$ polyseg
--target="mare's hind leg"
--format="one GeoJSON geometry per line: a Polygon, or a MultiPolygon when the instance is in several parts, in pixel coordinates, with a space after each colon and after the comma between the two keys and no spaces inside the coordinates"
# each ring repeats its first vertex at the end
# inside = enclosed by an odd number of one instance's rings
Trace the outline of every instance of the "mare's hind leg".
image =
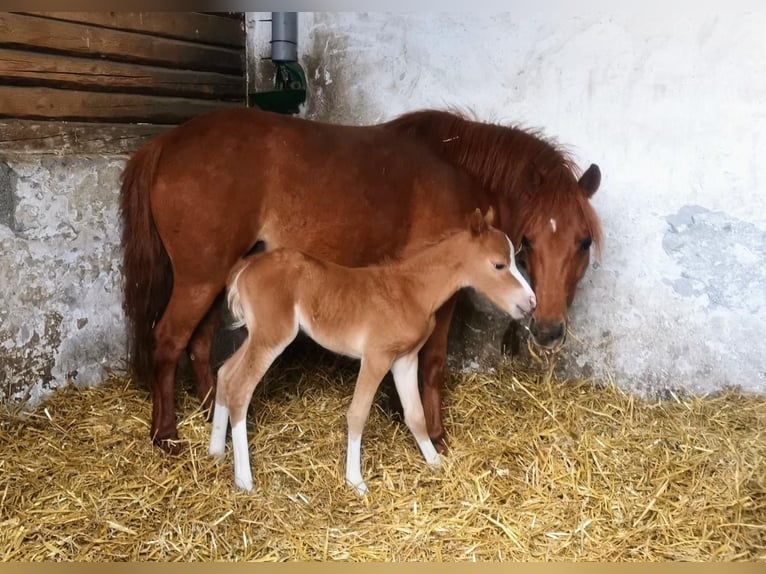
{"type": "Polygon", "coordinates": [[[427,463],[434,466],[440,465],[441,461],[437,452],[428,434],[421,398],[418,389],[417,371],[418,359],[416,352],[399,358],[393,364],[391,370],[393,374],[397,392],[400,398],[403,409],[404,419],[406,424],[412,433],[427,463]]]}
{"type": "Polygon", "coordinates": [[[211,354],[213,337],[221,315],[222,296],[219,295],[194,332],[187,348],[195,379],[197,394],[209,422],[213,414],[212,410],[215,394],[215,381],[211,365],[211,354]]]}
{"type": "Polygon", "coordinates": [[[442,410],[441,395],[445,380],[446,357],[449,328],[457,300],[457,296],[452,296],[436,313],[436,322],[434,330],[420,351],[420,362],[423,368],[423,385],[422,402],[429,435],[438,452],[445,453],[448,449],[442,418],[442,410]]]}
{"type": "Polygon", "coordinates": [[[154,347],[155,381],[152,391],[153,399],[153,408],[150,435],[155,444],[171,454],[177,454],[182,448],[175,442],[178,438],[174,401],[174,386],[177,363],[180,355],[186,347],[193,332],[223,286],[216,284],[189,284],[176,280],[168,304],[162,317],[154,330],[154,347]]]}
{"type": "Polygon", "coordinates": [[[346,464],[346,482],[353,487],[360,496],[369,491],[361,473],[361,440],[364,427],[367,420],[374,397],[382,379],[391,366],[390,362],[365,356],[362,360],[352,400],[347,412],[348,432],[348,438],[346,464]]]}

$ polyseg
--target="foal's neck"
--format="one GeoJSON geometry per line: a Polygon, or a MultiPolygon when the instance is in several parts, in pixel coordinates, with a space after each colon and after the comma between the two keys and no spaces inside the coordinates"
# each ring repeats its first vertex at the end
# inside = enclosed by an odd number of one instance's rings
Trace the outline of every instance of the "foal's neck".
{"type": "Polygon", "coordinates": [[[470,240],[466,231],[460,231],[432,245],[421,249],[394,265],[397,273],[401,273],[408,277],[417,285],[416,296],[427,311],[433,313],[461,288],[465,286],[465,278],[466,244],[470,240]]]}

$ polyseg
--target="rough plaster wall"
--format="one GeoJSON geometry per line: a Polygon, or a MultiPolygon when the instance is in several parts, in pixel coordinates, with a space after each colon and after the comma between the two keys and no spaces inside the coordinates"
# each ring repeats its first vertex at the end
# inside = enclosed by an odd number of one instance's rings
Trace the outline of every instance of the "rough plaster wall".
{"type": "MultiPolygon", "coordinates": [[[[549,1],[543,6],[512,2],[507,13],[301,13],[299,17],[299,51],[311,85],[306,117],[355,124],[376,122],[416,108],[456,106],[473,111],[479,118],[538,127],[566,144],[581,167],[598,162],[605,177],[593,203],[602,216],[606,240],[602,259],[587,272],[571,312],[573,332],[560,365],[569,375],[613,376],[622,386],[643,392],[682,387],[701,393],[736,384],[748,390],[766,391],[766,311],[764,269],[766,262],[766,202],[761,186],[765,176],[766,76],[765,8],[734,2],[693,11],[688,4],[635,7],[549,1]]],[[[453,348],[468,347],[468,366],[476,359],[485,366],[497,358],[504,323],[497,318],[474,316],[453,335],[453,348]]]]}
{"type": "Polygon", "coordinates": [[[119,367],[125,352],[124,323],[121,308],[121,288],[118,205],[119,175],[124,164],[122,159],[81,156],[24,155],[0,157],[0,316],[0,401],[30,399],[34,402],[53,388],[72,380],[82,384],[94,384],[103,380],[108,368],[119,367]]]}

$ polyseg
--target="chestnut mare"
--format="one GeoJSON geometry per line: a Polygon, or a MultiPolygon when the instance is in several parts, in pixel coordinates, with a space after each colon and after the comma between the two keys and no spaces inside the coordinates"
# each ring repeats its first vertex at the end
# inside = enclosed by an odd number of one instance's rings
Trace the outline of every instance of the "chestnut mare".
{"type": "Polygon", "coordinates": [[[362,360],[355,388],[347,414],[348,427],[346,469],[346,481],[361,495],[368,491],[361,472],[361,437],[378,385],[390,369],[404,410],[404,419],[428,464],[438,466],[441,460],[428,434],[418,387],[418,352],[434,329],[436,311],[462,287],[472,287],[516,320],[530,314],[536,306],[535,295],[515,265],[513,245],[504,233],[491,227],[493,216],[491,207],[485,218],[478,208],[471,216],[466,229],[448,235],[398,262],[360,268],[343,267],[290,249],[279,249],[251,256],[233,267],[228,283],[228,301],[236,326],[247,325],[248,338],[219,370],[209,454],[223,456],[227,429],[231,420],[236,485],[245,490],[253,490],[245,416],[254,390],[273,362],[301,331],[329,350],[362,360]]]}
{"type": "MultiPolygon", "coordinates": [[[[210,364],[211,344],[220,307],[217,303],[232,265],[254,249],[291,247],[345,266],[364,266],[397,256],[413,243],[439,237],[445,230],[459,226],[475,208],[495,207],[499,227],[515,244],[524,243],[523,261],[538,301],[530,329],[538,344],[556,346],[566,333],[567,308],[588,262],[591,242],[600,243],[600,224],[589,200],[600,184],[600,170],[593,164],[577,181],[574,163],[554,145],[539,136],[517,128],[476,122],[446,111],[415,111],[383,124],[368,126],[333,125],[246,108],[234,108],[201,115],[152,139],[131,158],[123,173],[121,200],[124,289],[124,307],[128,321],[130,365],[134,379],[148,383],[153,393],[151,436],[154,443],[171,452],[179,451],[174,402],[174,377],[179,356],[185,349],[190,355],[198,393],[207,408],[212,405],[214,380],[210,364]]],[[[448,330],[456,300],[454,296],[437,312],[435,329],[421,351],[424,408],[429,434],[439,451],[446,448],[441,410],[448,330]]]]}

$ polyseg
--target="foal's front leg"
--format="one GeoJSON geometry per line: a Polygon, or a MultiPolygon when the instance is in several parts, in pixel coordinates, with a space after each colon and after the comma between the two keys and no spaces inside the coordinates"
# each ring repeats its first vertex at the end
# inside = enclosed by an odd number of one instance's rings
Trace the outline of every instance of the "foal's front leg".
{"type": "Polygon", "coordinates": [[[391,369],[394,377],[397,392],[402,405],[405,422],[415,438],[423,456],[429,465],[438,466],[442,463],[437,451],[428,435],[426,421],[420,395],[418,391],[417,371],[418,363],[417,352],[398,358],[393,364],[391,369]]]}
{"type": "Polygon", "coordinates": [[[348,438],[346,464],[346,482],[353,487],[359,495],[363,495],[369,490],[362,477],[361,468],[361,440],[364,427],[368,417],[375,394],[383,377],[388,371],[391,365],[391,361],[375,357],[363,357],[352,400],[347,412],[348,432],[348,438]]]}

